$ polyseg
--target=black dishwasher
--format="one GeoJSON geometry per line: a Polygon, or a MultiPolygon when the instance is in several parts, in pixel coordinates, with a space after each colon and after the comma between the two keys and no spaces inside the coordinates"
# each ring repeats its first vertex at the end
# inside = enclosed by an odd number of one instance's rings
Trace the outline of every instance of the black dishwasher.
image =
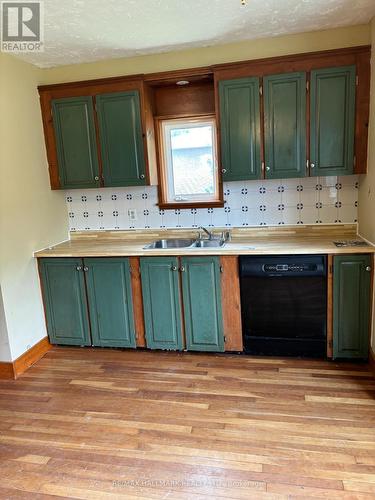
{"type": "Polygon", "coordinates": [[[241,301],[243,330],[245,352],[251,354],[281,356],[326,357],[327,287],[327,272],[326,256],[316,255],[301,255],[289,256],[240,256],[241,301]]]}

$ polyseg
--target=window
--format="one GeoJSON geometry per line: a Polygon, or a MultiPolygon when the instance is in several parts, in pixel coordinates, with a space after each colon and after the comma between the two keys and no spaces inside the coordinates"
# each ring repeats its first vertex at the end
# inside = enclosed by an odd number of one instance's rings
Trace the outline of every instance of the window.
{"type": "Polygon", "coordinates": [[[213,117],[164,120],[160,120],[159,124],[161,179],[160,185],[161,189],[161,196],[160,205],[213,206],[221,205],[220,196],[216,148],[216,123],[213,117]]]}

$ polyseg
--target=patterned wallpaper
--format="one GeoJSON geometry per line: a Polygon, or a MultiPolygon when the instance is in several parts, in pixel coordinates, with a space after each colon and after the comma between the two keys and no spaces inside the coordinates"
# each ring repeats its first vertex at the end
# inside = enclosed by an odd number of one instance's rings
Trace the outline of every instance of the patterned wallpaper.
{"type": "Polygon", "coordinates": [[[357,221],[358,191],[358,176],[344,176],[342,177],[330,177],[278,180],[229,182],[224,184],[225,207],[221,208],[159,210],[157,204],[157,190],[155,186],[141,187],[72,190],[65,193],[71,231],[80,230],[109,230],[113,229],[197,227],[201,225],[209,227],[221,227],[310,224],[329,223],[352,223],[357,221]],[[132,220],[129,215],[129,211],[136,211],[136,219],[132,220]]]}

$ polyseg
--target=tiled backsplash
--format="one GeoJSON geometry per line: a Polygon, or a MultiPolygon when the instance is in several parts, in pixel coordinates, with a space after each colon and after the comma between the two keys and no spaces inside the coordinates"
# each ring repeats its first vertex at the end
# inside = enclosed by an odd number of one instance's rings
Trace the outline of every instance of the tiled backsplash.
{"type": "Polygon", "coordinates": [[[223,208],[165,210],[159,210],[157,204],[157,190],[156,186],[148,187],[110,188],[98,189],[74,190],[67,192],[66,198],[69,217],[70,230],[101,230],[143,228],[170,228],[183,227],[188,228],[201,226],[214,227],[265,226],[326,223],[352,223],[357,221],[358,191],[358,176],[345,176],[341,177],[330,177],[278,180],[230,182],[224,184],[224,192],[225,204],[223,208]],[[136,210],[136,221],[129,218],[129,210],[136,210]]]}

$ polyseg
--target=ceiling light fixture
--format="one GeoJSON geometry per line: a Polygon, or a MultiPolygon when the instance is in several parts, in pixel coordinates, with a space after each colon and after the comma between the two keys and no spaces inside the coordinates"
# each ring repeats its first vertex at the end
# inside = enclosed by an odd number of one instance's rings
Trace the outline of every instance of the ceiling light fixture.
{"type": "Polygon", "coordinates": [[[188,85],[190,82],[187,80],[179,80],[181,81],[177,81],[176,84],[177,85],[181,86],[188,85]]]}

